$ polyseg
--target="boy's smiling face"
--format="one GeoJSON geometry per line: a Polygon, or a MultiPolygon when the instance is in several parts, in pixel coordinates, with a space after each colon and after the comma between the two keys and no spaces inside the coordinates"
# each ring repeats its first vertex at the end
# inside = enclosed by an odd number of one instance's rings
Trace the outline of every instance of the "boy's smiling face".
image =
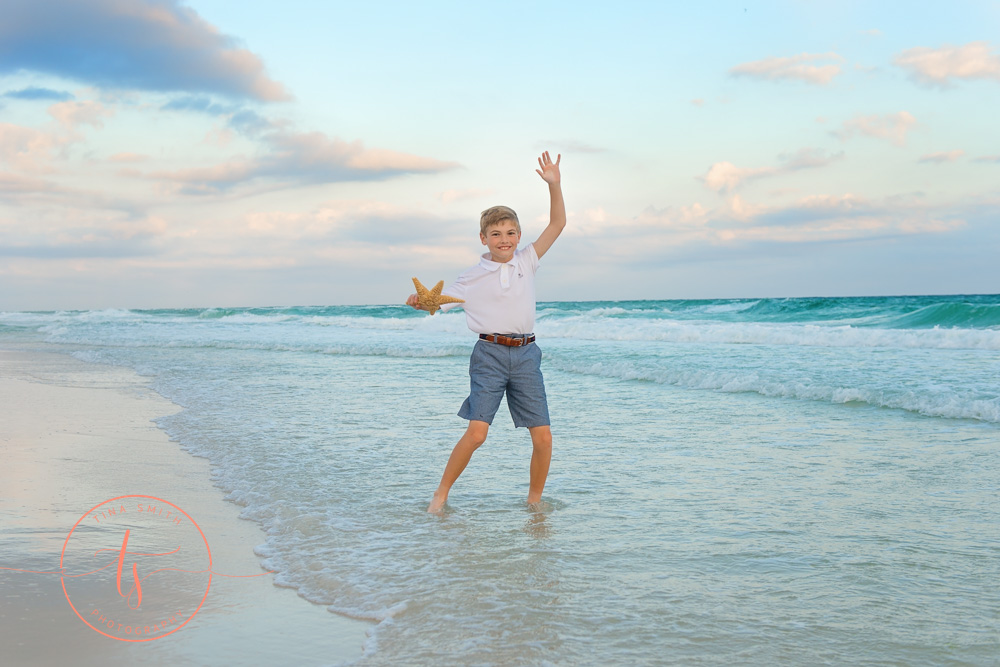
{"type": "Polygon", "coordinates": [[[487,246],[490,252],[492,261],[499,263],[505,263],[511,260],[517,248],[521,235],[516,223],[509,219],[505,219],[494,225],[490,226],[486,231],[485,235],[481,234],[482,243],[487,246]]]}

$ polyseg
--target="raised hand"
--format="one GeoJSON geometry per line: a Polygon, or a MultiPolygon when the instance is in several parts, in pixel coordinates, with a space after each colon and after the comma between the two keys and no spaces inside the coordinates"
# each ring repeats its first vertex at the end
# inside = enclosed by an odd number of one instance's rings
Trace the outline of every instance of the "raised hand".
{"type": "Polygon", "coordinates": [[[557,158],[555,162],[552,161],[548,151],[545,151],[538,160],[539,165],[542,169],[536,169],[536,171],[544,181],[550,184],[559,184],[561,179],[559,165],[561,158],[561,154],[557,154],[557,158]]]}

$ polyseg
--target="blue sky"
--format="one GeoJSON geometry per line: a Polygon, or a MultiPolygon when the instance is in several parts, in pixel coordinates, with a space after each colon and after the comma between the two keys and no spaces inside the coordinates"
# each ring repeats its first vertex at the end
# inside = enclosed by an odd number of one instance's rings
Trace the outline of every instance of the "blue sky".
{"type": "Polygon", "coordinates": [[[545,259],[538,286],[541,300],[961,293],[1000,293],[1000,186],[1000,137],[994,119],[1000,95],[1000,2],[918,3],[886,2],[548,3],[257,2],[146,0],[4,0],[5,21],[0,26],[0,309],[228,306],[402,302],[414,274],[427,283],[451,278],[479,256],[478,211],[500,202],[518,210],[528,243],[547,223],[547,190],[534,171],[541,150],[561,153],[569,227],[545,259]]]}

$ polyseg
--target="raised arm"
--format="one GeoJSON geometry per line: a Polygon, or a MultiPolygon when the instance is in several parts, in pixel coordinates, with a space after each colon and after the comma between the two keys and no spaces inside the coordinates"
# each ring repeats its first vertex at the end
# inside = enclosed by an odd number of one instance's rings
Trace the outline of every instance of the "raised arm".
{"type": "Polygon", "coordinates": [[[566,224],[566,214],[561,187],[561,179],[559,167],[561,155],[557,154],[557,160],[553,163],[547,151],[538,159],[540,168],[535,170],[548,185],[550,196],[550,222],[533,244],[536,254],[540,258],[545,254],[564,229],[566,224]]]}

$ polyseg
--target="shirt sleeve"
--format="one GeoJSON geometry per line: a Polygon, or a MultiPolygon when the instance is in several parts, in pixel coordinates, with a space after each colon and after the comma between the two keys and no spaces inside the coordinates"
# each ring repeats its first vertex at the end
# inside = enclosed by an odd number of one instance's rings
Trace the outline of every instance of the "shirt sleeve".
{"type": "Polygon", "coordinates": [[[523,266],[529,270],[531,274],[536,274],[540,261],[533,243],[529,243],[527,246],[517,252],[523,257],[523,266]]]}
{"type": "MultiPolygon", "coordinates": [[[[443,295],[451,296],[456,298],[465,299],[465,295],[467,291],[467,285],[463,280],[464,274],[454,282],[446,287],[442,291],[443,295]]],[[[449,303],[440,305],[441,312],[446,312],[452,309],[463,306],[463,303],[449,303]]]]}

